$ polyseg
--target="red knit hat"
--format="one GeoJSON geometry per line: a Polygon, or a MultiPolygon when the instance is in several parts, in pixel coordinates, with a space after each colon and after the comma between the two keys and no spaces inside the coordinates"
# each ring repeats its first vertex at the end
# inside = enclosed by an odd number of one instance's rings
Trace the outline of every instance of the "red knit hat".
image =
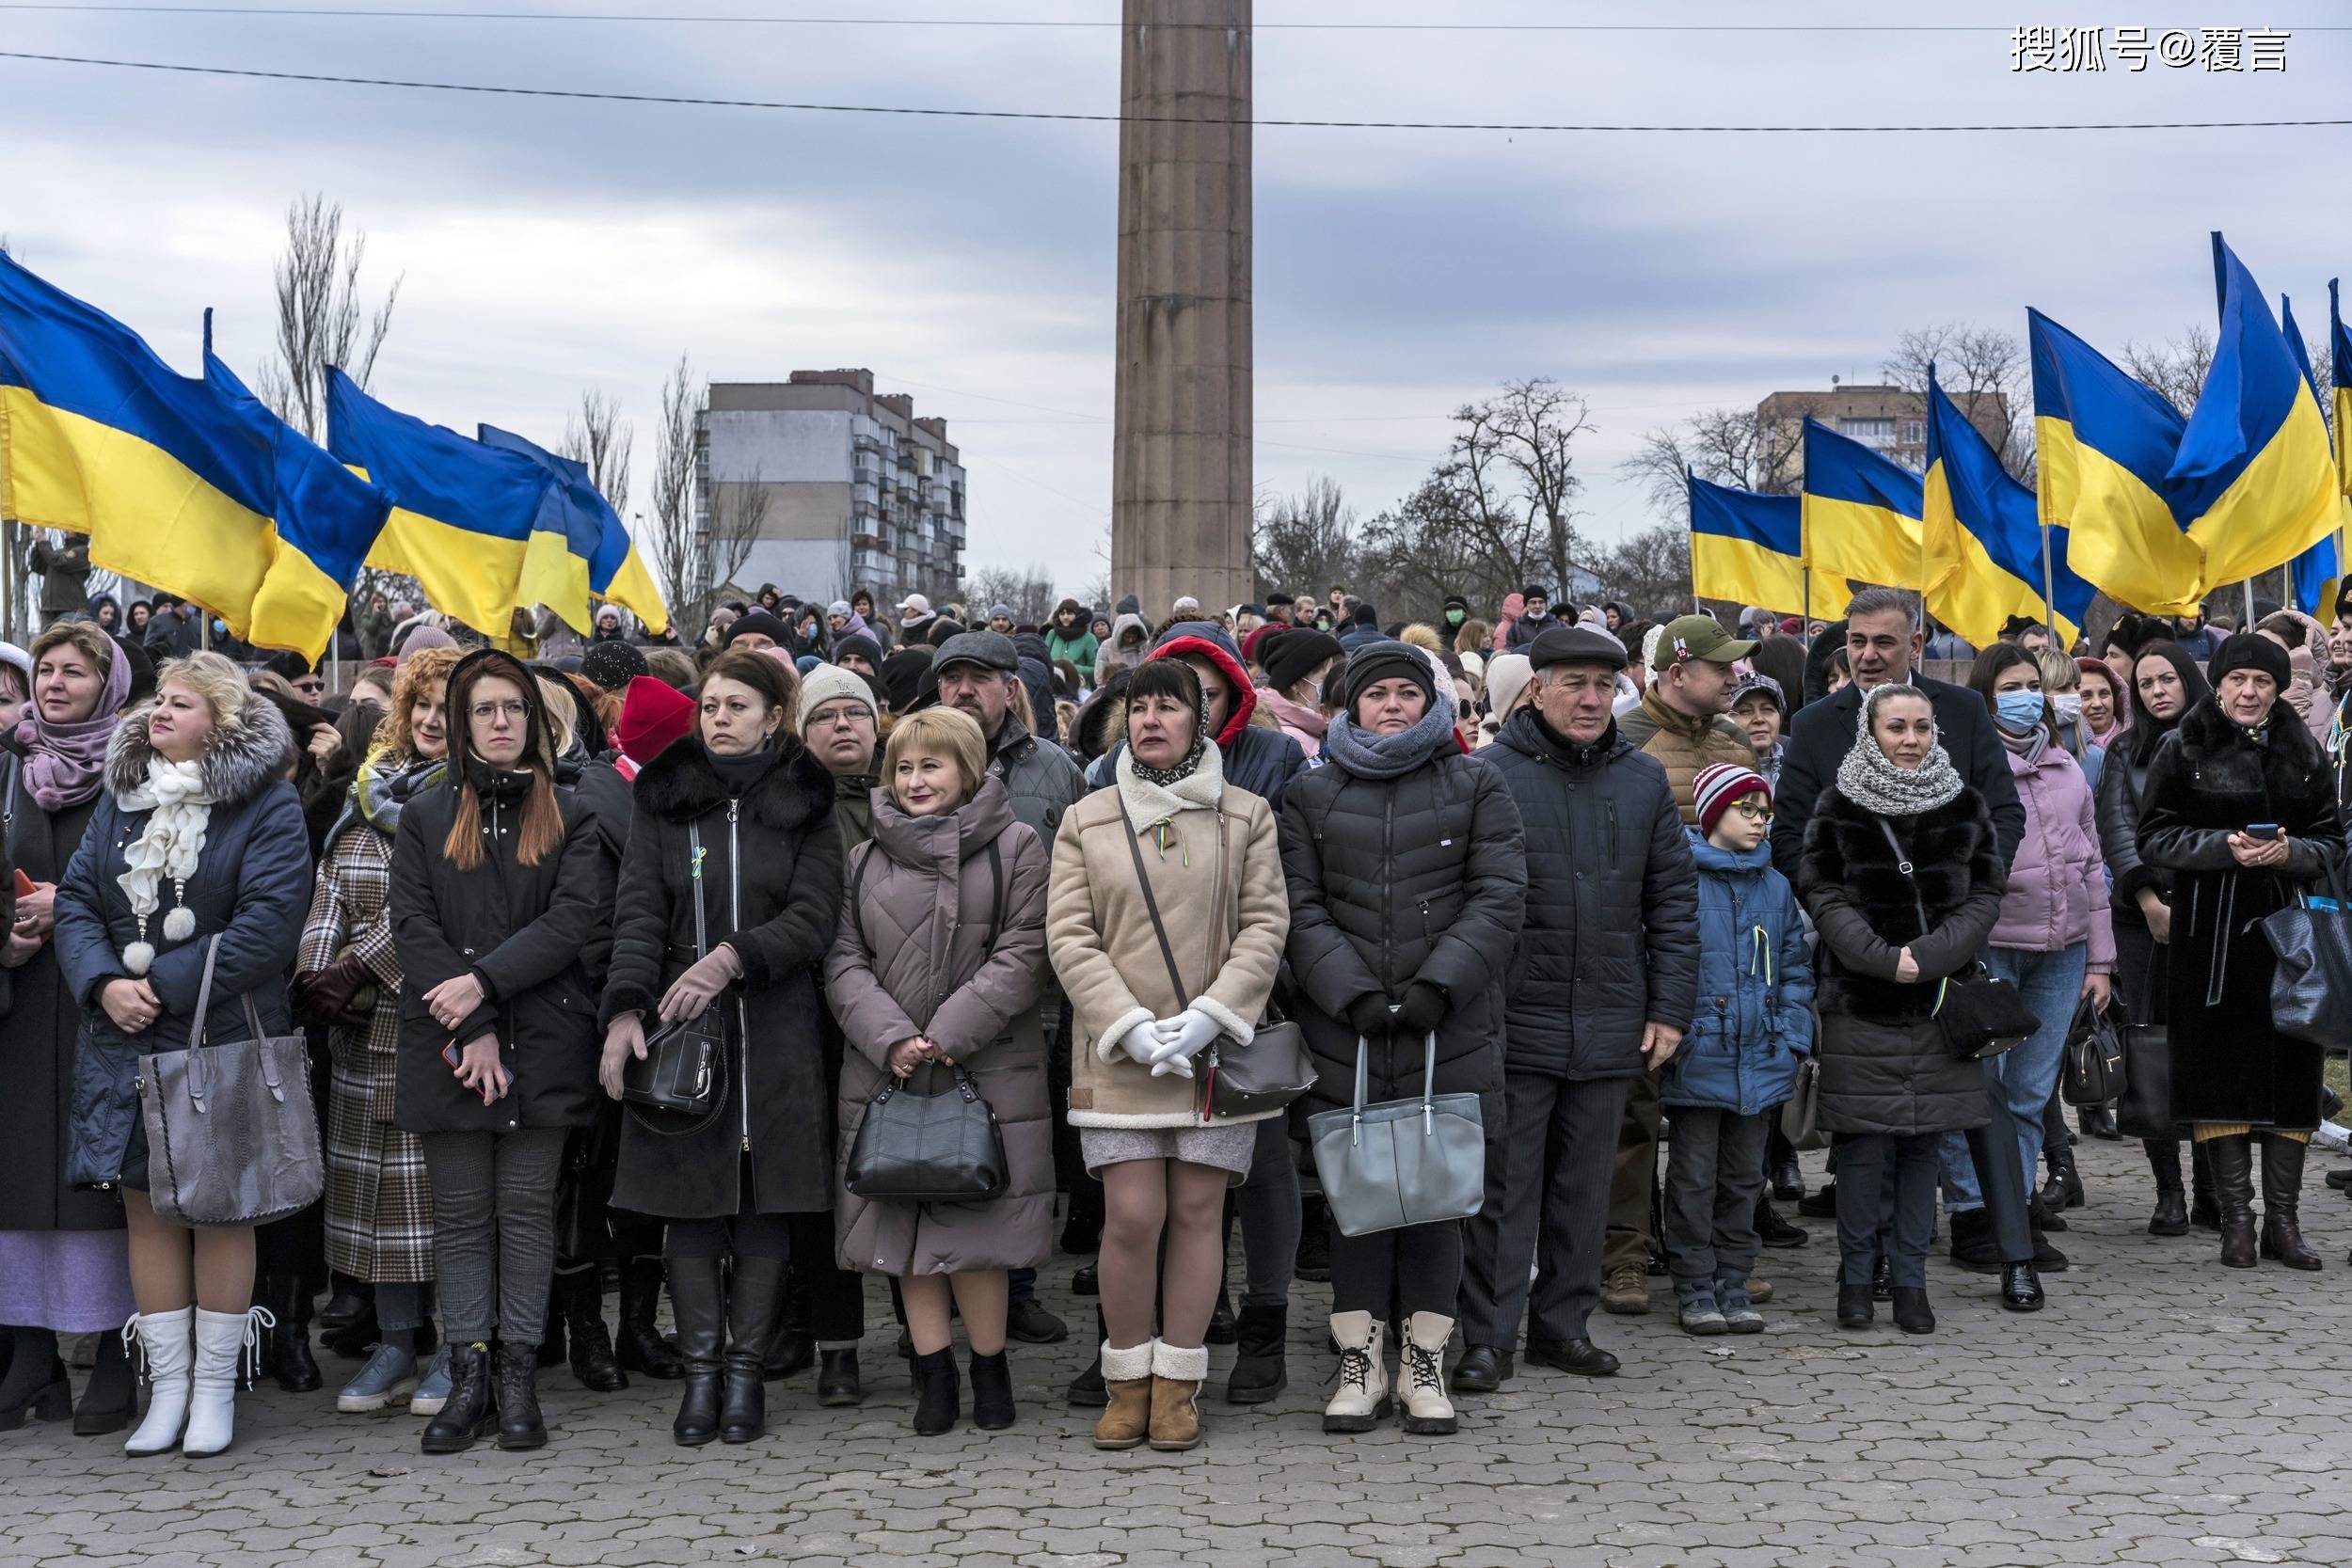
{"type": "Polygon", "coordinates": [[[697,714],[697,705],[681,691],[652,676],[636,676],[629,681],[614,736],[623,754],[640,767],[649,764],[672,744],[691,733],[697,714]]]}
{"type": "Polygon", "coordinates": [[[1753,792],[1762,794],[1769,807],[1772,795],[1768,782],[1753,769],[1734,764],[1716,764],[1701,769],[1692,780],[1693,804],[1702,834],[1710,834],[1725,812],[1736,800],[1753,792]]]}

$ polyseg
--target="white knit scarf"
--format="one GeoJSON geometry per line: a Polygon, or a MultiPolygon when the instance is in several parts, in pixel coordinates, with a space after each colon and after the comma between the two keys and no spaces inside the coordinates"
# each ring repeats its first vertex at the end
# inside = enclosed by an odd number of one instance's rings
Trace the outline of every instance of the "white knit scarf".
{"type": "Polygon", "coordinates": [[[151,812],[144,830],[125,851],[126,868],[116,879],[128,898],[138,936],[121,954],[125,967],[134,975],[147,974],[156,954],[146,939],[149,921],[160,905],[161,881],[167,877],[172,883],[174,908],[164,917],[163,933],[166,941],[183,942],[195,934],[195,915],[184,904],[184,883],[195,874],[205,841],[214,797],[207,791],[201,758],[174,763],[155,754],[149,759],[144,785],[119,798],[116,804],[125,812],[151,812]]]}
{"type": "MultiPolygon", "coordinates": [[[[1139,832],[1172,821],[1177,815],[1189,810],[1215,810],[1219,804],[1224,785],[1220,751],[1210,741],[1192,771],[1170,784],[1157,784],[1136,773],[1129,748],[1119,751],[1115,770],[1122,805],[1132,832],[1139,832]]],[[[1169,833],[1158,834],[1164,854],[1169,833]]]]}

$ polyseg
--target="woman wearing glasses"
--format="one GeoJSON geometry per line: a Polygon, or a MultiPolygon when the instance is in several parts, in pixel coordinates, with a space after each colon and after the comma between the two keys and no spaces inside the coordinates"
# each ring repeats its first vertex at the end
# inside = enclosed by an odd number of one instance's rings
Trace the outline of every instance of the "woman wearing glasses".
{"type": "Polygon", "coordinates": [[[451,1393],[421,1440],[427,1453],[469,1449],[497,1420],[500,1448],[536,1449],[547,1441],[534,1385],[555,1257],[554,1200],[569,1130],[594,1122],[596,1080],[595,1003],[582,958],[605,922],[612,883],[588,806],[554,783],[560,745],[535,681],[512,655],[486,649],[463,658],[449,675],[447,706],[453,718],[449,776],[407,806],[392,849],[390,918],[402,982],[396,1117],[401,1130],[420,1135],[433,1195],[435,1268],[450,1354],[451,1393]]]}

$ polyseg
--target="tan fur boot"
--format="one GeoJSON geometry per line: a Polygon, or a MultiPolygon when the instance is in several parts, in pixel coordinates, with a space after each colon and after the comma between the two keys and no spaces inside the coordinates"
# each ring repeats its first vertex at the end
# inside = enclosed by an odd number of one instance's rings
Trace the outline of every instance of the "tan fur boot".
{"type": "Polygon", "coordinates": [[[1209,1369],[1206,1347],[1180,1348],[1158,1342],[1153,1351],[1150,1430],[1150,1447],[1158,1451],[1183,1451],[1198,1446],[1203,1437],[1196,1400],[1209,1369]]]}
{"type": "Polygon", "coordinates": [[[1094,1430],[1093,1440],[1097,1449],[1128,1450],[1144,1443],[1151,1433],[1153,1388],[1152,1367],[1155,1340],[1121,1350],[1111,1346],[1104,1340],[1100,1356],[1109,1402],[1094,1430]]]}

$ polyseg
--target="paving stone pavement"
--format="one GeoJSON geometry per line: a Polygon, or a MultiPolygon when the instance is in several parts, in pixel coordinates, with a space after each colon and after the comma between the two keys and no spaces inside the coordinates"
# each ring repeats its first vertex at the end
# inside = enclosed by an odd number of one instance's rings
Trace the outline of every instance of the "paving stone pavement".
{"type": "Polygon", "coordinates": [[[883,1334],[868,1336],[868,1404],[847,1412],[816,1409],[810,1377],[770,1386],[774,1430],[758,1445],[680,1450],[668,1438],[673,1386],[647,1383],[600,1399],[557,1370],[543,1379],[553,1444],[535,1455],[421,1456],[414,1417],[337,1417],[331,1388],[356,1363],[327,1361],[328,1391],[245,1397],[233,1451],[213,1459],[127,1461],[115,1439],[81,1440],[40,1423],[0,1437],[0,1564],[136,1564],[138,1568],[411,1568],[775,1561],[868,1568],[1149,1568],[1172,1564],[1504,1568],[1549,1563],[1634,1568],[1895,1567],[2352,1561],[2344,1487],[2352,1475],[2352,1428],[2343,1418],[2352,1205],[2319,1183],[2337,1159],[2314,1156],[2304,1208],[2328,1272],[2222,1271],[2208,1233],[2169,1241],[2144,1235],[2149,1181],[2137,1146],[2086,1142],[2080,1153],[2092,1201],[2057,1240],[2075,1259],[2039,1316],[2001,1312],[1993,1279],[1930,1265],[1940,1331],[1928,1338],[1834,1327],[1834,1243],[1822,1220],[1803,1250],[1766,1253],[1759,1272],[1779,1287],[1764,1336],[1708,1341],[1681,1337],[1665,1314],[1597,1320],[1596,1336],[1625,1357],[1622,1375],[1600,1383],[1526,1370],[1498,1397],[1467,1403],[1456,1438],[1323,1435],[1321,1321],[1294,1308],[1291,1388],[1279,1402],[1246,1412],[1205,1401],[1211,1441],[1189,1455],[1098,1454],[1057,1390],[1087,1355],[1091,1304],[1068,1297],[1069,1259],[1045,1270],[1048,1301],[1078,1329],[1068,1344],[1012,1350],[1023,1419],[1009,1433],[913,1437],[906,1378],[883,1334]]]}

